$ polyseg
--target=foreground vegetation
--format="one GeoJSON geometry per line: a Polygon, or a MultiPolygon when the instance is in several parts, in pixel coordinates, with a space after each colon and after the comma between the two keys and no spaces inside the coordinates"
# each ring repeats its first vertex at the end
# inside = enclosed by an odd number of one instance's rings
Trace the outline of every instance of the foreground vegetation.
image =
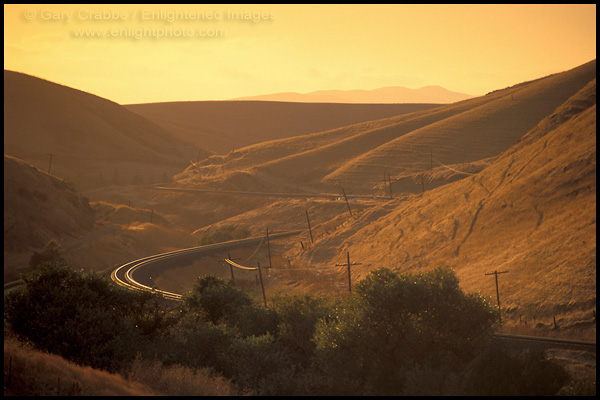
{"type": "Polygon", "coordinates": [[[544,359],[543,353],[511,354],[504,349],[489,345],[489,337],[497,317],[495,309],[481,296],[461,292],[455,273],[441,268],[419,274],[395,274],[384,268],[374,271],[358,284],[352,294],[341,300],[309,295],[278,295],[271,299],[267,309],[228,281],[209,275],[200,278],[181,303],[169,303],[153,293],[127,291],[100,274],[73,270],[62,263],[42,261],[23,274],[24,286],[5,297],[4,318],[11,331],[38,349],[59,355],[72,362],[119,374],[145,384],[160,393],[172,392],[168,383],[174,377],[188,377],[187,391],[173,394],[340,395],[490,395],[547,395],[557,393],[569,379],[562,367],[544,359]]]}

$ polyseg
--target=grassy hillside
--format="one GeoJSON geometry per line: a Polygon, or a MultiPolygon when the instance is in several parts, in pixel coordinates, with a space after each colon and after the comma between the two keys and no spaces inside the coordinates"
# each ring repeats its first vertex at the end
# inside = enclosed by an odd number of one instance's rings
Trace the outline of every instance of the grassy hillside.
{"type": "MultiPolygon", "coordinates": [[[[483,274],[494,270],[510,272],[500,276],[500,291],[503,305],[511,317],[550,326],[554,315],[562,326],[591,323],[596,299],[596,88],[595,79],[531,130],[517,143],[504,152],[485,169],[470,177],[421,194],[409,196],[405,201],[393,201],[365,212],[330,235],[320,238],[313,248],[301,255],[295,262],[319,269],[331,269],[349,250],[353,259],[363,264],[353,268],[353,278],[358,280],[374,268],[385,266],[398,271],[414,271],[449,265],[455,269],[465,290],[478,291],[495,299],[494,278],[483,274]]],[[[336,269],[339,281],[345,276],[345,267],[336,269]]]]}
{"type": "Polygon", "coordinates": [[[137,180],[144,182],[159,182],[170,178],[175,172],[184,168],[192,157],[201,158],[209,153],[172,135],[155,124],[115,103],[91,94],[20,73],[4,70],[4,153],[24,159],[35,166],[46,171],[50,168],[52,174],[68,179],[79,187],[90,187],[113,183],[130,184],[137,175],[137,180]],[[50,167],[50,154],[54,155],[50,167]]]}
{"type": "MultiPolygon", "coordinates": [[[[223,156],[214,156],[189,167],[175,179],[181,184],[233,189],[255,190],[292,191],[299,187],[309,191],[337,191],[340,183],[351,193],[384,194],[382,179],[386,173],[391,175],[395,192],[421,192],[420,176],[425,174],[428,181],[435,175],[443,175],[448,170],[461,171],[472,163],[479,163],[506,150],[532,128],[595,77],[595,60],[575,69],[534,81],[524,83],[480,97],[428,110],[362,123],[304,136],[262,143],[237,150],[223,156]]],[[[439,182],[428,182],[429,188],[447,182],[443,180],[439,182]]]]}
{"type": "Polygon", "coordinates": [[[239,148],[262,142],[318,132],[365,121],[373,120],[437,107],[439,104],[339,104],[293,103],[273,101],[200,101],[196,102],[177,102],[138,104],[127,105],[126,108],[152,121],[176,135],[199,146],[219,154],[224,154],[239,148]]]}
{"type": "Polygon", "coordinates": [[[39,170],[25,162],[16,158],[4,155],[4,263],[5,279],[8,270],[11,279],[16,279],[13,268],[16,265],[26,265],[26,260],[30,255],[31,250],[42,248],[52,239],[58,240],[67,239],[88,233],[94,228],[94,213],[87,200],[78,194],[66,182],[39,170]]]}

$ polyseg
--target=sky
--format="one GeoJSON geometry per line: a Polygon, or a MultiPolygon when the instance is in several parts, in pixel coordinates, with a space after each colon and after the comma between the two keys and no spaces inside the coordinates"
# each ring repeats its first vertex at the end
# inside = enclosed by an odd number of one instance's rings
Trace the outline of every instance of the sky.
{"type": "Polygon", "coordinates": [[[122,104],[175,101],[218,100],[282,92],[306,93],[318,90],[366,90],[389,86],[402,86],[415,89],[436,84],[450,90],[477,96],[515,84],[571,69],[596,58],[596,5],[272,5],[8,5],[4,4],[4,68],[32,75],[94,94],[122,104]]]}

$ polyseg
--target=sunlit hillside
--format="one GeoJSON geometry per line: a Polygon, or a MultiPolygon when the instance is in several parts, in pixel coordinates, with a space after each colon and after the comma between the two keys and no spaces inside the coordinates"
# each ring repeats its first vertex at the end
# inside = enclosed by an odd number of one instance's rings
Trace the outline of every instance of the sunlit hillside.
{"type": "Polygon", "coordinates": [[[341,184],[349,193],[384,195],[385,191],[383,180],[387,173],[391,176],[393,192],[422,192],[421,175],[428,189],[447,182],[448,176],[440,181],[429,181],[449,170],[473,172],[471,163],[484,163],[475,172],[490,162],[489,158],[497,156],[519,140],[522,136],[595,77],[595,60],[573,70],[496,91],[484,96],[432,109],[349,126],[305,136],[262,143],[237,150],[223,156],[214,156],[191,166],[176,178],[178,184],[231,189],[293,192],[299,188],[305,191],[336,192],[341,184]]]}
{"type": "Polygon", "coordinates": [[[243,147],[263,142],[323,131],[356,123],[434,108],[440,104],[347,104],[301,103],[274,101],[198,101],[196,102],[172,102],[125,105],[126,108],[154,122],[175,135],[217,154],[224,154],[243,147]]]}
{"type": "Polygon", "coordinates": [[[91,94],[24,74],[4,70],[4,153],[24,159],[35,166],[74,183],[79,188],[95,187],[115,183],[120,184],[164,182],[187,165],[192,157],[199,158],[206,156],[207,152],[172,135],[155,124],[113,102],[91,94]]]}
{"type": "MultiPolygon", "coordinates": [[[[296,264],[309,265],[316,269],[335,269],[334,264],[344,262],[345,251],[350,251],[353,261],[363,263],[353,268],[353,277],[358,280],[374,268],[385,266],[398,271],[418,271],[446,265],[456,270],[462,285],[467,291],[479,291],[495,300],[494,277],[483,274],[496,270],[509,272],[499,276],[501,302],[512,318],[548,324],[554,315],[562,326],[591,321],[596,298],[596,84],[595,79],[543,120],[481,172],[467,178],[421,194],[412,195],[404,201],[392,201],[365,212],[358,218],[352,219],[333,233],[318,240],[312,248],[295,260],[296,264]]],[[[345,279],[345,267],[337,267],[338,280],[345,279]]]]}

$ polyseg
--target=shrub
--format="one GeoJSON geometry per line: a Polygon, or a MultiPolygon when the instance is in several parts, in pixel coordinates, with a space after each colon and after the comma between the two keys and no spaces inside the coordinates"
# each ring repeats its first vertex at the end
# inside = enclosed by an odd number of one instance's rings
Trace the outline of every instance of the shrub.
{"type": "Polygon", "coordinates": [[[32,269],[37,267],[44,263],[57,263],[66,265],[66,261],[64,260],[60,246],[55,240],[50,240],[43,251],[41,252],[34,251],[29,261],[29,268],[32,269]]]}
{"type": "Polygon", "coordinates": [[[202,277],[198,278],[191,291],[183,296],[184,308],[189,311],[202,313],[209,322],[216,323],[220,320],[229,318],[235,314],[242,307],[251,305],[252,301],[249,295],[237,288],[230,282],[211,274],[207,274],[202,277]]]}
{"type": "Polygon", "coordinates": [[[159,333],[166,323],[164,316],[159,310],[157,296],[147,292],[133,292],[120,287],[113,282],[96,274],[77,271],[58,263],[44,263],[23,274],[24,285],[5,296],[4,317],[14,332],[22,338],[28,339],[38,348],[62,356],[70,361],[114,372],[133,359],[137,350],[159,333]]]}
{"type": "Polygon", "coordinates": [[[327,316],[330,307],[329,302],[325,299],[312,296],[307,294],[288,296],[278,295],[273,300],[273,308],[279,318],[277,332],[278,338],[283,344],[291,349],[294,356],[293,363],[307,366],[311,359],[315,348],[315,344],[313,338],[318,321],[327,316]]]}
{"type": "Polygon", "coordinates": [[[502,346],[493,346],[480,354],[468,367],[465,374],[464,383],[465,392],[470,395],[484,395],[507,396],[515,395],[526,396],[555,395],[568,380],[568,375],[562,367],[555,363],[545,359],[543,351],[531,351],[515,355],[502,346]]]}
{"type": "Polygon", "coordinates": [[[439,268],[422,274],[407,274],[397,275],[386,269],[375,270],[357,285],[355,292],[337,305],[329,316],[318,324],[316,335],[318,366],[329,379],[330,394],[396,395],[402,394],[407,372],[415,365],[430,366],[435,370],[445,370],[449,373],[472,359],[477,353],[495,321],[495,310],[483,299],[477,296],[464,294],[458,286],[458,280],[451,270],[439,268]]]}

